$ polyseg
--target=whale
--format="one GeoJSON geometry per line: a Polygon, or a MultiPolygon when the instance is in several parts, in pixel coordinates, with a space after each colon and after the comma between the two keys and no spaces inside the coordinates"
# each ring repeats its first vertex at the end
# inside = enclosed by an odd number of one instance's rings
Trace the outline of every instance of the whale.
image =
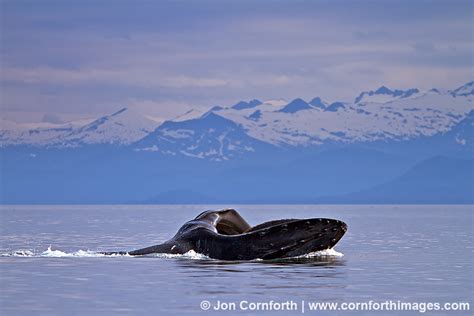
{"type": "Polygon", "coordinates": [[[339,220],[326,218],[290,219],[278,219],[262,223],[252,227],[244,219],[234,208],[212,211],[205,211],[192,220],[185,223],[172,238],[165,242],[157,245],[130,251],[108,252],[102,252],[103,254],[110,255],[120,254],[134,256],[141,256],[164,253],[169,254],[184,254],[192,250],[213,259],[226,260],[250,260],[261,259],[265,260],[295,257],[318,251],[333,248],[343,236],[347,230],[347,224],[339,220]]]}

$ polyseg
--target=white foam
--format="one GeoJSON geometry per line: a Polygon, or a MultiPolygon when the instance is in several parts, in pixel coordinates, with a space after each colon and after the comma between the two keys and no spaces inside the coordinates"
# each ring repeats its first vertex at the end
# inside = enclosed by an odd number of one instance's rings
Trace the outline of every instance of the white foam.
{"type": "MultiPolygon", "coordinates": [[[[105,254],[88,250],[80,250],[73,252],[66,252],[55,249],[54,251],[50,245],[45,251],[39,253],[29,250],[22,249],[7,253],[0,254],[3,257],[48,257],[52,258],[73,257],[82,257],[86,258],[97,257],[134,257],[127,254],[105,254]]],[[[213,260],[213,259],[203,254],[195,252],[193,249],[183,254],[175,254],[159,253],[150,255],[146,255],[149,257],[168,258],[178,258],[196,260],[213,260]]],[[[313,252],[292,258],[309,258],[332,257],[343,257],[343,254],[333,249],[327,249],[325,250],[313,252]]],[[[256,259],[259,261],[262,259],[256,259]]]]}
{"type": "Polygon", "coordinates": [[[337,251],[332,248],[331,249],[327,249],[319,251],[313,252],[303,255],[296,257],[297,258],[308,258],[327,257],[342,257],[345,255],[342,253],[337,251]]]}
{"type": "MultiPolygon", "coordinates": [[[[0,256],[5,257],[48,257],[52,258],[71,257],[134,257],[127,254],[106,254],[93,251],[89,250],[80,250],[73,252],[67,252],[56,249],[53,250],[51,245],[45,251],[41,252],[33,252],[35,251],[21,249],[6,253],[1,253],[0,256]]],[[[146,256],[151,256],[161,258],[182,258],[187,259],[198,260],[211,259],[204,254],[196,253],[193,249],[183,254],[170,254],[160,253],[146,256]]]]}
{"type": "Polygon", "coordinates": [[[51,246],[49,246],[47,250],[38,255],[41,257],[52,257],[56,258],[63,257],[102,257],[106,256],[106,255],[91,251],[87,250],[79,250],[75,252],[70,253],[61,251],[62,250],[52,250],[51,246]]]}
{"type": "Polygon", "coordinates": [[[0,254],[0,256],[5,257],[15,256],[18,257],[31,257],[35,256],[35,253],[30,250],[25,250],[21,249],[8,253],[4,253],[0,254]]]}
{"type": "Polygon", "coordinates": [[[53,258],[68,257],[108,257],[112,256],[115,257],[120,256],[124,256],[131,257],[128,255],[122,255],[118,254],[108,255],[88,250],[80,250],[73,252],[66,252],[59,250],[53,250],[50,245],[45,251],[41,252],[36,252],[29,250],[24,250],[22,249],[13,251],[8,253],[4,253],[0,254],[0,256],[5,257],[49,257],[53,258]]]}
{"type": "Polygon", "coordinates": [[[158,253],[153,255],[154,257],[165,258],[180,258],[196,260],[212,260],[212,259],[205,255],[200,253],[195,252],[194,250],[190,250],[184,254],[174,254],[158,253]]]}

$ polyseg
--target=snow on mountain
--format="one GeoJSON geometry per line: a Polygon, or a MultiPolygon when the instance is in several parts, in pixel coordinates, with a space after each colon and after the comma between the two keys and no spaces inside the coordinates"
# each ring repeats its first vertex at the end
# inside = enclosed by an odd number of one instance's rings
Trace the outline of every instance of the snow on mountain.
{"type": "Polygon", "coordinates": [[[262,114],[261,110],[257,110],[255,111],[247,117],[247,118],[251,119],[255,121],[258,121],[260,118],[262,114]]]}
{"type": "Polygon", "coordinates": [[[313,109],[313,107],[305,101],[300,98],[297,98],[292,101],[283,108],[279,110],[279,112],[288,113],[295,113],[302,110],[313,109]]]}
{"type": "Polygon", "coordinates": [[[373,91],[364,91],[356,98],[354,102],[355,104],[362,103],[372,102],[377,103],[384,103],[392,101],[398,98],[406,98],[410,97],[419,93],[418,89],[414,88],[406,90],[392,90],[384,86],[380,86],[377,90],[373,91]]]}
{"type": "Polygon", "coordinates": [[[74,130],[64,138],[65,143],[88,144],[107,144],[126,145],[136,141],[144,137],[154,130],[158,125],[158,123],[136,112],[123,107],[122,109],[110,115],[102,117],[86,125],[74,130]]]}
{"type": "Polygon", "coordinates": [[[287,101],[284,99],[283,99],[279,98],[281,99],[268,100],[264,101],[262,105],[263,106],[271,106],[275,108],[280,108],[287,104],[287,101]]]}
{"type": "Polygon", "coordinates": [[[455,96],[470,96],[474,95],[474,81],[472,81],[458,88],[451,92],[452,95],[455,96]]]}
{"type": "Polygon", "coordinates": [[[257,107],[255,111],[243,113],[230,109],[224,109],[219,112],[220,115],[242,125],[250,136],[268,143],[279,146],[307,146],[320,145],[329,141],[346,143],[385,140],[396,140],[400,141],[422,136],[429,136],[447,131],[464,118],[474,107],[471,96],[455,97],[450,93],[443,92],[431,93],[421,93],[417,89],[403,90],[391,90],[384,87],[377,90],[380,95],[390,94],[389,102],[384,103],[361,101],[355,104],[335,102],[326,107],[324,111],[314,108],[308,108],[303,100],[296,102],[300,110],[289,113],[273,109],[264,109],[257,107]]]}
{"type": "Polygon", "coordinates": [[[473,131],[474,125],[474,109],[468,113],[468,115],[464,118],[452,129],[447,133],[442,136],[447,136],[452,139],[454,138],[455,142],[467,148],[470,148],[471,151],[474,151],[474,135],[473,131]]]}
{"type": "MultiPolygon", "coordinates": [[[[199,110],[193,109],[192,109],[172,119],[172,121],[179,122],[197,118],[203,115],[203,112],[199,110]]],[[[213,109],[215,110],[222,107],[214,107],[213,109]]]]}
{"type": "Polygon", "coordinates": [[[11,145],[34,145],[43,146],[50,145],[58,141],[62,137],[73,130],[74,125],[70,123],[62,124],[42,123],[31,123],[21,124],[12,122],[2,121],[0,127],[0,147],[11,145]]]}
{"type": "Polygon", "coordinates": [[[273,110],[277,108],[280,108],[287,103],[284,99],[272,100],[265,101],[263,102],[256,99],[248,101],[240,101],[237,103],[230,107],[214,106],[205,112],[196,109],[192,109],[170,120],[176,122],[199,118],[207,113],[220,111],[226,109],[241,110],[245,113],[244,111],[250,109],[260,109],[273,110]]]}
{"type": "MultiPolygon", "coordinates": [[[[262,102],[258,100],[242,101],[230,107],[216,106],[204,113],[198,110],[191,110],[175,118],[160,125],[157,122],[125,108],[113,114],[79,125],[42,123],[42,126],[30,127],[21,126],[2,121],[0,131],[0,146],[16,145],[20,144],[40,146],[73,147],[94,144],[132,145],[135,151],[153,151],[173,155],[179,154],[192,157],[214,160],[227,160],[256,150],[262,146],[295,147],[299,146],[306,147],[322,145],[328,143],[347,143],[383,141],[400,141],[446,133],[463,120],[474,108],[473,81],[453,90],[433,89],[424,93],[417,89],[393,90],[383,86],[374,91],[362,92],[354,103],[342,102],[327,103],[318,97],[308,102],[299,98],[289,102],[282,100],[270,100],[262,102]]],[[[460,134],[459,145],[467,138],[460,134]]]]}
{"type": "MultiPolygon", "coordinates": [[[[257,110],[264,111],[276,111],[280,110],[285,107],[288,103],[285,99],[277,99],[275,100],[269,100],[263,101],[263,103],[251,109],[252,112],[257,110]]],[[[247,112],[241,112],[244,113],[249,113],[247,112]]]]}
{"type": "Polygon", "coordinates": [[[0,132],[0,146],[15,145],[49,146],[58,147],[75,147],[90,144],[104,144],[127,145],[136,141],[144,137],[154,130],[159,124],[159,123],[126,108],[119,110],[119,111],[84,124],[84,121],[61,124],[41,123],[33,125],[16,125],[15,129],[8,128],[4,130],[3,123],[0,132]]]}
{"type": "Polygon", "coordinates": [[[18,123],[2,119],[0,119],[0,130],[4,130],[6,131],[10,130],[12,131],[20,129],[20,127],[18,123]]]}
{"type": "Polygon", "coordinates": [[[334,102],[325,108],[325,111],[333,112],[337,112],[340,109],[345,109],[346,107],[346,105],[342,102],[334,102]]]}
{"type": "Polygon", "coordinates": [[[242,101],[239,102],[233,106],[232,107],[233,109],[238,110],[250,108],[253,108],[261,104],[262,104],[262,102],[256,99],[255,99],[248,102],[242,101]]]}
{"type": "Polygon", "coordinates": [[[189,157],[207,159],[215,161],[228,160],[244,154],[248,152],[254,152],[257,148],[266,145],[259,141],[248,136],[241,126],[211,111],[198,118],[180,122],[172,121],[166,121],[160,127],[138,142],[134,144],[134,151],[151,152],[157,152],[170,155],[182,154],[189,157]]]}
{"type": "Polygon", "coordinates": [[[324,110],[328,105],[327,103],[323,101],[320,97],[315,97],[308,103],[311,105],[316,108],[319,108],[324,110]]]}

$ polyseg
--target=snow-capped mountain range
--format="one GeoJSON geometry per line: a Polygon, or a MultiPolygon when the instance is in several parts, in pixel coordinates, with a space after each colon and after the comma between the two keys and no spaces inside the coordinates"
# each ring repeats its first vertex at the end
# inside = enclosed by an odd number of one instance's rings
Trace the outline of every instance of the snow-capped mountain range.
{"type": "MultiPolygon", "coordinates": [[[[330,102],[318,97],[306,101],[300,98],[287,102],[283,100],[262,101],[258,100],[242,101],[230,107],[215,106],[206,112],[191,110],[162,124],[128,109],[124,108],[117,112],[88,122],[73,122],[59,125],[49,123],[34,127],[1,121],[0,136],[0,147],[23,146],[66,148],[105,144],[129,147],[136,152],[153,152],[165,155],[181,155],[208,160],[228,160],[270,146],[278,148],[315,147],[330,143],[346,144],[382,141],[404,141],[446,133],[462,122],[474,108],[474,81],[453,90],[432,89],[424,92],[415,88],[404,90],[393,90],[383,86],[375,90],[362,92],[351,102],[330,102]]],[[[454,140],[465,147],[471,145],[461,134],[454,140]]]]}
{"type": "Polygon", "coordinates": [[[31,124],[18,124],[4,120],[0,121],[0,147],[4,147],[14,145],[21,145],[62,148],[73,147],[96,144],[128,145],[143,138],[154,130],[160,124],[155,121],[126,108],[122,109],[110,115],[104,116],[94,120],[84,120],[62,124],[40,123],[35,126],[31,124]]]}

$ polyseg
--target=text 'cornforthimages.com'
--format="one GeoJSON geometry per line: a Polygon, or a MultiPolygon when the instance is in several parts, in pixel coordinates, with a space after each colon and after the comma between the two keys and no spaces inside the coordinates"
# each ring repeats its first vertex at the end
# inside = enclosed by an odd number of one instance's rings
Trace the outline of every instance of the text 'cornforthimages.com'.
{"type": "Polygon", "coordinates": [[[293,300],[281,301],[259,301],[261,302],[247,300],[233,301],[224,301],[218,300],[214,301],[204,300],[199,304],[202,311],[218,311],[222,312],[231,311],[250,311],[254,312],[263,311],[290,311],[302,313],[328,311],[363,311],[386,312],[409,311],[417,311],[421,313],[439,311],[453,311],[451,312],[461,311],[465,312],[470,310],[470,303],[466,302],[406,302],[397,300],[375,301],[372,300],[363,302],[324,302],[306,301],[302,300],[298,301],[293,300]]]}

